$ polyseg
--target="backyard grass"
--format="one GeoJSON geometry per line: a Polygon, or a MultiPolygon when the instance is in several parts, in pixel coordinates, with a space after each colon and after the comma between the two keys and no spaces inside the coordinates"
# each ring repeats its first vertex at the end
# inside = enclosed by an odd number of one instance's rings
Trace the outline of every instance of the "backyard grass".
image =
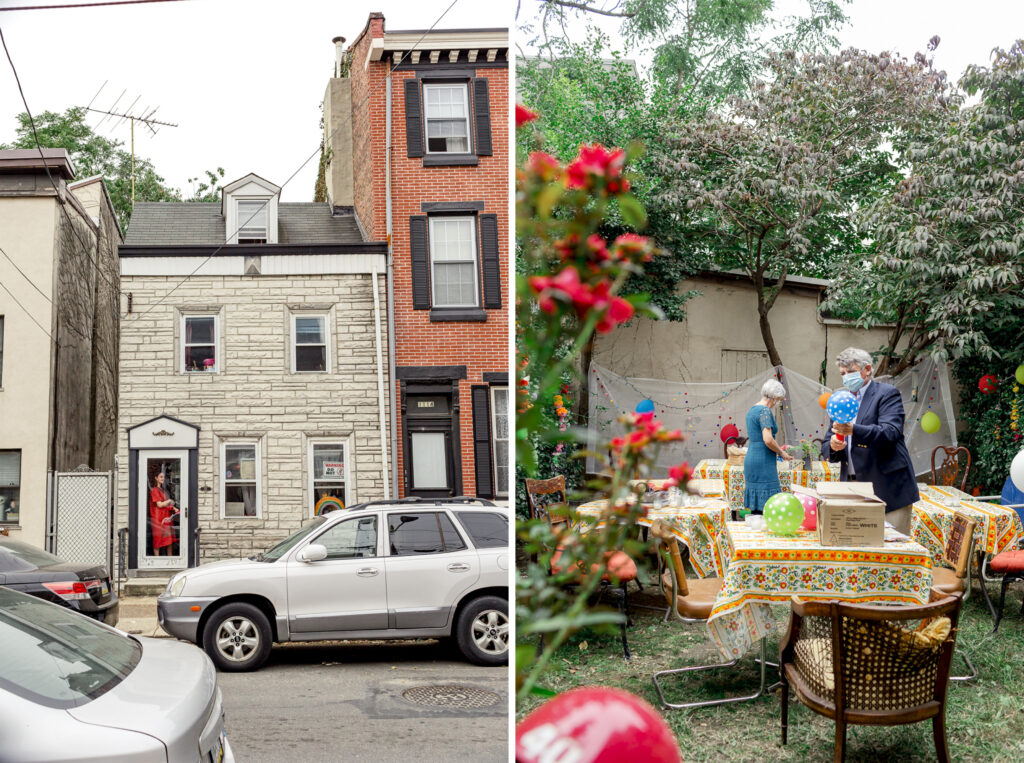
{"type": "MultiPolygon", "coordinates": [[[[1024,619],[1020,614],[1022,595],[1020,587],[1008,591],[1005,614],[997,634],[991,635],[992,620],[975,581],[974,589],[961,614],[956,652],[967,651],[981,675],[972,683],[950,683],[947,705],[947,739],[953,761],[1024,761],[1024,619]]],[[[652,681],[652,673],[663,669],[716,662],[720,660],[702,625],[663,621],[664,611],[636,608],[628,635],[632,659],[624,660],[618,634],[582,630],[560,649],[540,684],[559,693],[580,686],[602,685],[618,687],[638,695],[657,708],[661,708],[652,681]]],[[[833,758],[834,723],[802,706],[791,690],[788,744],[783,748],[780,739],[780,700],[778,691],[752,702],[687,710],[660,709],[678,741],[685,761],[824,761],[833,758]]],[[[934,761],[935,757],[931,722],[895,727],[851,726],[847,734],[847,760],[934,761]]],[[[666,698],[676,702],[752,693],[759,681],[755,646],[735,669],[667,677],[666,698]]],[[[768,641],[769,660],[776,661],[789,612],[779,606],[776,632],[768,641]]],[[[644,593],[631,594],[631,604],[665,605],[657,586],[645,584],[644,593]]],[[[516,710],[519,719],[543,701],[540,697],[526,700],[516,710]]],[[[967,673],[963,660],[957,654],[952,665],[954,674],[967,673]]],[[[777,670],[769,668],[768,683],[776,681],[777,670]]],[[[989,593],[998,596],[998,587],[992,584],[989,593]]]]}

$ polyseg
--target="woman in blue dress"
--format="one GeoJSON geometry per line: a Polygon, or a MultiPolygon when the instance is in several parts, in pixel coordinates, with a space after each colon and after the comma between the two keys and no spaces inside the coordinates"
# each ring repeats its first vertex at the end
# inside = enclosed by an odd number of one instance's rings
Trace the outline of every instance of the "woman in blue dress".
{"type": "Polygon", "coordinates": [[[746,414],[746,425],[749,436],[748,447],[744,462],[745,494],[744,505],[751,513],[762,514],[764,505],[771,496],[781,492],[776,455],[788,460],[792,459],[775,440],[778,429],[772,411],[776,404],[785,397],[785,388],[779,381],[772,379],[764,384],[761,391],[762,397],[746,414]]]}

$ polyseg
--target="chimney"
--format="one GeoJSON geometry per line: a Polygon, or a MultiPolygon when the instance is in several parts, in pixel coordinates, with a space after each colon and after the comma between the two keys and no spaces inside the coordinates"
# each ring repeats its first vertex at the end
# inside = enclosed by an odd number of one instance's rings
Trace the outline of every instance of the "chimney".
{"type": "Polygon", "coordinates": [[[334,75],[336,78],[341,77],[341,73],[343,56],[343,46],[347,38],[339,36],[332,39],[335,46],[335,71],[334,75]]]}
{"type": "Polygon", "coordinates": [[[334,37],[336,57],[334,78],[329,79],[323,101],[324,137],[330,158],[325,168],[325,182],[328,202],[336,211],[351,212],[354,207],[353,166],[353,123],[351,78],[341,76],[344,37],[334,37]]]}

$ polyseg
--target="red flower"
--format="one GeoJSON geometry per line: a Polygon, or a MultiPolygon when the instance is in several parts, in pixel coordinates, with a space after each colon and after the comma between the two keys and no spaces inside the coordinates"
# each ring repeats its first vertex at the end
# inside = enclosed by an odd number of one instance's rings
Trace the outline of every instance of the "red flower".
{"type": "Polygon", "coordinates": [[[516,117],[516,128],[518,129],[524,125],[537,119],[538,118],[538,114],[516,103],[515,115],[516,117]]]}
{"type": "Polygon", "coordinates": [[[556,179],[561,174],[561,166],[558,160],[553,156],[542,151],[533,151],[528,158],[525,167],[528,171],[536,175],[546,182],[556,179]]]}
{"type": "Polygon", "coordinates": [[[570,189],[578,189],[587,188],[590,177],[595,177],[607,181],[613,181],[620,180],[623,166],[625,161],[625,152],[621,149],[614,149],[610,150],[599,144],[588,145],[581,145],[576,159],[566,167],[566,186],[570,189]]]}
{"type": "Polygon", "coordinates": [[[612,256],[618,260],[627,260],[633,262],[649,262],[652,258],[652,247],[647,237],[632,233],[627,233],[617,237],[612,246],[612,256]]]}
{"type": "Polygon", "coordinates": [[[607,261],[610,257],[609,251],[605,240],[600,236],[596,234],[592,234],[587,239],[587,246],[592,254],[593,259],[600,263],[607,261]]]}
{"type": "Polygon", "coordinates": [[[690,479],[692,475],[692,469],[686,461],[669,469],[669,482],[673,485],[686,484],[690,479]]]}

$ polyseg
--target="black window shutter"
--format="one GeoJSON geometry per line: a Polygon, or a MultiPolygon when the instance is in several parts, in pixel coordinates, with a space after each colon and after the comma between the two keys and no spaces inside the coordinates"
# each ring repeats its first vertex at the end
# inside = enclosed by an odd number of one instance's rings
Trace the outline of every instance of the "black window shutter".
{"type": "Polygon", "coordinates": [[[484,498],[494,498],[494,492],[492,468],[489,395],[489,387],[485,385],[473,385],[471,389],[476,487],[476,496],[484,498]]]}
{"type": "Polygon", "coordinates": [[[427,216],[410,216],[410,238],[413,302],[413,309],[429,309],[431,305],[430,292],[430,283],[427,220],[427,216]]]}
{"type": "Polygon", "coordinates": [[[497,214],[480,214],[479,219],[481,238],[481,245],[484,299],[484,308],[489,309],[498,309],[502,307],[501,284],[501,268],[499,254],[497,214]]]}
{"type": "Polygon", "coordinates": [[[476,155],[481,156],[489,156],[493,155],[492,144],[490,108],[489,103],[488,78],[473,78],[475,130],[476,134],[476,155]]]}
{"type": "Polygon", "coordinates": [[[424,156],[424,138],[422,120],[421,95],[419,80],[413,79],[405,79],[404,85],[407,157],[412,158],[424,156]]]}

